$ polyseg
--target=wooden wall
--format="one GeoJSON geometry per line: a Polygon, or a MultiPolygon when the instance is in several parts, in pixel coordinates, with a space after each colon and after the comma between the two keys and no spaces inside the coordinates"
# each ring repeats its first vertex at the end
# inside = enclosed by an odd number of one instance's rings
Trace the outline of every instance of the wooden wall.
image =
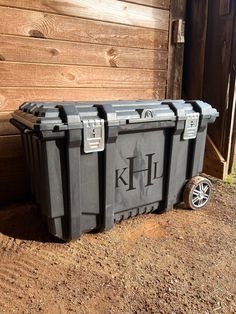
{"type": "MultiPolygon", "coordinates": [[[[68,1],[58,0],[40,0],[36,1],[20,0],[0,0],[0,153],[0,167],[1,173],[0,202],[13,201],[26,194],[28,190],[24,182],[25,172],[22,160],[22,153],[19,136],[16,129],[8,123],[10,113],[25,101],[87,100],[165,98],[167,87],[167,76],[174,72],[168,66],[168,58],[170,42],[169,29],[173,13],[170,9],[170,0],[131,0],[127,1],[111,0],[72,0],[68,1]],[[21,192],[12,193],[13,189],[21,192]]],[[[173,48],[170,59],[175,59],[173,48]]],[[[184,0],[178,0],[177,3],[184,3],[184,0]]],[[[172,82],[176,78],[172,74],[172,82]]],[[[183,14],[181,9],[178,14],[183,14]]]]}
{"type": "Polygon", "coordinates": [[[236,0],[193,0],[188,2],[187,39],[185,65],[185,93],[188,98],[203,99],[219,110],[220,116],[213,125],[209,125],[208,132],[211,138],[208,142],[206,153],[205,171],[219,178],[224,178],[231,169],[234,153],[236,123],[233,121],[236,119],[235,82],[235,56],[236,48],[235,44],[236,32],[236,0]]]}

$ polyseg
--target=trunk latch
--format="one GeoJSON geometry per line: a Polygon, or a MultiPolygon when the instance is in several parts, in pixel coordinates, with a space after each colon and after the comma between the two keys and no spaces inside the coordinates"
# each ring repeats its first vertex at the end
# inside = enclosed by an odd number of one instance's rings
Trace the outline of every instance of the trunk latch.
{"type": "Polygon", "coordinates": [[[186,114],[185,129],[184,127],[183,139],[186,140],[197,138],[196,137],[198,131],[199,121],[199,113],[195,112],[196,113],[190,113],[186,114]]]}
{"type": "Polygon", "coordinates": [[[86,153],[102,151],[104,150],[104,121],[103,119],[99,119],[91,120],[93,119],[89,120],[84,120],[82,121],[83,125],[83,132],[84,152],[86,153]]]}

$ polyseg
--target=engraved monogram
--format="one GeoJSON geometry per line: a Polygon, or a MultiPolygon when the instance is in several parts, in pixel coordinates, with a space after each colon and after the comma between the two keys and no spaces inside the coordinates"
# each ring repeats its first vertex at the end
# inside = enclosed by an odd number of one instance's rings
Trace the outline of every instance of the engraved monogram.
{"type": "Polygon", "coordinates": [[[129,162],[129,166],[122,169],[116,169],[116,188],[119,188],[121,184],[128,187],[126,191],[129,191],[137,189],[134,185],[134,174],[138,173],[147,172],[147,180],[145,186],[146,187],[153,185],[154,185],[153,180],[158,179],[157,174],[157,169],[158,161],[154,161],[154,157],[155,153],[150,153],[152,154],[146,154],[147,160],[147,168],[143,169],[135,169],[134,166],[134,161],[137,157],[138,156],[130,157],[126,158],[129,162]]]}

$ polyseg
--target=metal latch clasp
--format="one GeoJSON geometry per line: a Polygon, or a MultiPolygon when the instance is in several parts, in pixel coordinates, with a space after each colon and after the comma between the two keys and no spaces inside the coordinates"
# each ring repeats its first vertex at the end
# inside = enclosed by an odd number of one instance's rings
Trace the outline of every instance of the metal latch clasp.
{"type": "Polygon", "coordinates": [[[105,139],[104,132],[104,120],[102,119],[98,119],[94,120],[84,120],[82,121],[83,125],[83,140],[84,152],[86,153],[102,151],[104,150],[104,141],[105,143],[104,137],[105,139]]]}
{"type": "Polygon", "coordinates": [[[198,130],[199,122],[199,118],[200,114],[196,112],[194,113],[192,113],[186,114],[185,129],[184,127],[183,139],[186,140],[192,139],[196,138],[198,130]]]}

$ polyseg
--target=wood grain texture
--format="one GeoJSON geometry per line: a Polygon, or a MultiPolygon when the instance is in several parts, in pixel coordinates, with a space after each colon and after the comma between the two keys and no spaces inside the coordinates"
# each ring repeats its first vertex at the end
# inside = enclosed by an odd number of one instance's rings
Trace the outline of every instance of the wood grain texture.
{"type": "Polygon", "coordinates": [[[204,1],[194,1],[188,2],[188,17],[186,27],[187,38],[186,43],[185,63],[184,84],[184,88],[186,95],[187,99],[202,99],[203,93],[204,68],[205,62],[206,35],[207,30],[208,4],[208,0],[204,1]]]}
{"type": "Polygon", "coordinates": [[[122,24],[152,28],[164,30],[168,30],[169,17],[169,13],[165,10],[143,6],[132,3],[114,0],[72,0],[68,1],[54,0],[39,0],[35,1],[21,0],[14,1],[10,0],[0,0],[0,5],[4,5],[12,7],[35,10],[63,15],[79,17],[122,24]]]}
{"type": "Polygon", "coordinates": [[[234,17],[232,35],[232,46],[231,50],[229,75],[228,90],[226,104],[227,102],[226,118],[224,122],[224,131],[223,135],[225,140],[224,141],[224,150],[226,154],[227,152],[228,172],[231,173],[233,168],[235,153],[236,139],[236,38],[235,34],[236,30],[236,3],[234,2],[232,10],[234,11],[234,17]]]}
{"type": "Polygon", "coordinates": [[[228,106],[227,98],[230,75],[230,63],[232,51],[232,42],[235,37],[233,33],[235,9],[235,1],[232,1],[232,8],[230,14],[226,16],[219,16],[220,0],[216,0],[214,1],[209,1],[208,18],[208,26],[206,40],[205,65],[203,93],[203,99],[213,105],[219,112],[220,116],[213,125],[209,125],[208,132],[217,147],[224,158],[228,161],[229,142],[230,140],[229,135],[229,131],[232,112],[228,106]]]}
{"type": "Polygon", "coordinates": [[[167,51],[162,51],[142,49],[107,46],[82,43],[75,43],[64,41],[56,41],[43,39],[29,38],[15,36],[1,35],[0,33],[0,60],[9,61],[46,63],[57,64],[71,64],[97,66],[101,66],[129,68],[166,69],[167,69],[167,51]]]}
{"type": "Polygon", "coordinates": [[[17,201],[29,195],[21,141],[18,131],[9,123],[10,111],[16,109],[25,101],[107,100],[128,99],[164,99],[166,90],[168,42],[169,14],[168,8],[170,0],[134,0],[128,1],[106,0],[91,0],[87,1],[77,0],[64,1],[60,0],[41,0],[37,1],[21,0],[14,1],[0,0],[0,112],[0,168],[1,179],[0,190],[0,203],[17,201]]]}
{"type": "Polygon", "coordinates": [[[165,99],[165,88],[161,87],[157,89],[147,89],[137,88],[133,87],[128,89],[122,88],[115,89],[113,88],[105,88],[107,89],[99,88],[47,88],[0,88],[0,110],[14,110],[18,108],[23,102],[28,101],[75,101],[82,100],[80,101],[107,100],[119,100],[146,99],[165,99]]]}
{"type": "Polygon", "coordinates": [[[5,135],[12,135],[19,134],[19,132],[17,128],[12,125],[9,121],[10,120],[12,116],[11,117],[11,112],[0,112],[0,136],[5,135]]]}
{"type": "Polygon", "coordinates": [[[26,86],[31,87],[103,87],[126,87],[153,88],[166,85],[166,78],[167,74],[166,71],[157,71],[138,69],[125,69],[102,67],[75,66],[69,65],[52,65],[21,63],[16,63],[2,62],[0,65],[0,86],[5,87],[3,86],[10,87],[12,86],[17,87],[22,87],[26,86]]]}
{"type": "Polygon", "coordinates": [[[45,38],[80,42],[102,44],[117,46],[157,49],[167,50],[168,44],[168,31],[159,30],[122,25],[95,21],[40,12],[27,10],[4,7],[0,7],[0,33],[5,34],[16,35],[39,38],[45,38]]]}
{"type": "Polygon", "coordinates": [[[0,136],[0,172],[1,176],[0,193],[0,204],[12,202],[20,200],[26,197],[29,193],[29,189],[28,185],[26,181],[26,172],[23,154],[21,139],[19,135],[11,135],[9,136],[0,136]]]}
{"type": "Polygon", "coordinates": [[[231,2],[231,0],[220,0],[220,2],[219,15],[221,16],[230,14],[231,2]]]}
{"type": "MultiPolygon", "coordinates": [[[[231,129],[229,133],[228,133],[231,139],[229,154],[229,170],[230,174],[233,171],[234,163],[236,163],[236,41],[234,40],[233,39],[233,43],[231,59],[231,69],[229,86],[228,101],[229,115],[231,115],[231,122],[229,119],[229,129],[231,129]]],[[[236,5],[234,2],[235,16],[234,23],[233,38],[235,38],[236,36],[236,5]]]]}
{"type": "Polygon", "coordinates": [[[206,141],[205,154],[203,170],[205,173],[211,175],[220,179],[225,179],[227,175],[227,163],[218,150],[214,143],[208,135],[206,141]]]}
{"type": "Polygon", "coordinates": [[[186,0],[170,0],[170,28],[169,45],[168,68],[167,91],[167,97],[171,99],[178,99],[182,97],[182,80],[183,70],[184,48],[184,44],[173,44],[172,39],[172,25],[174,21],[180,19],[185,20],[186,4],[186,0]]]}
{"type": "Polygon", "coordinates": [[[169,9],[170,1],[171,0],[126,0],[128,1],[124,0],[122,1],[127,2],[134,3],[138,4],[145,5],[153,7],[160,8],[168,10],[169,9]]]}
{"type": "MultiPolygon", "coordinates": [[[[188,43],[186,51],[185,72],[185,90],[187,98],[203,99],[219,110],[220,116],[216,120],[214,124],[210,124],[208,128],[208,132],[214,142],[216,148],[224,158],[226,162],[226,169],[232,165],[233,155],[231,144],[235,146],[232,131],[234,115],[234,107],[233,100],[235,93],[235,60],[232,64],[234,47],[236,32],[236,1],[218,0],[212,0],[202,1],[194,0],[189,3],[189,10],[190,14],[187,26],[188,43]]],[[[226,170],[221,164],[213,163],[212,165],[215,169],[215,176],[220,177],[224,177],[226,170]]],[[[208,158],[208,168],[211,169],[211,151],[208,158]]]]}

